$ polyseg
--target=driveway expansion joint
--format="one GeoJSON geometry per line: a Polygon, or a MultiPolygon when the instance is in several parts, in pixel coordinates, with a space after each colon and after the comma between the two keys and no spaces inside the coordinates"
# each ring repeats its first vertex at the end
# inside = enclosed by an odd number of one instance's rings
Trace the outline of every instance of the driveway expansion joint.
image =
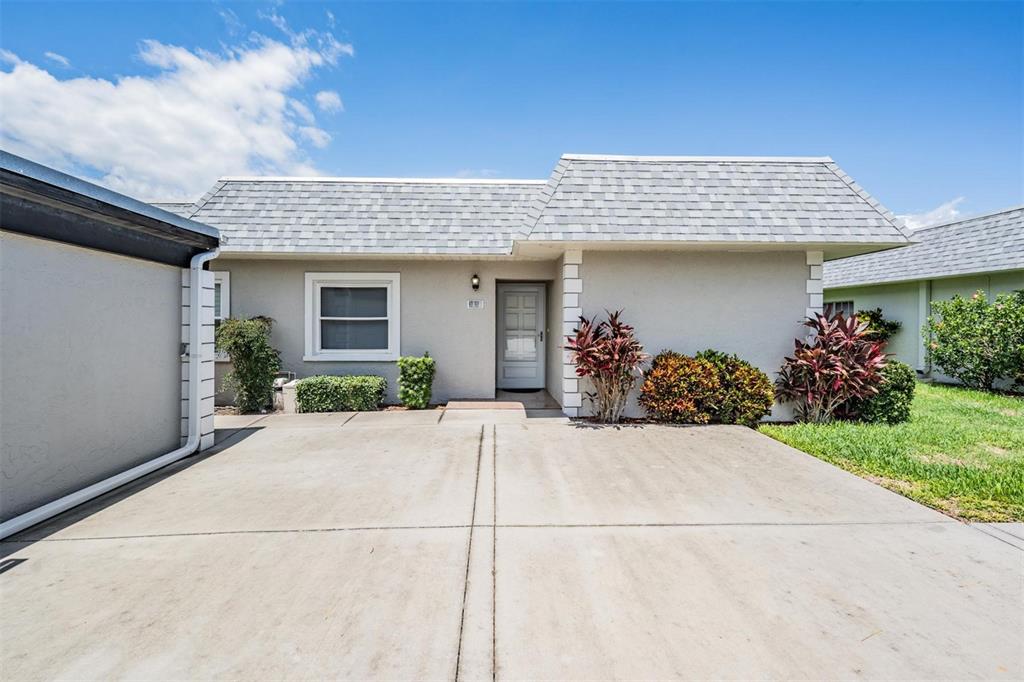
{"type": "Polygon", "coordinates": [[[467,545],[466,562],[458,638],[455,674],[454,678],[456,682],[460,680],[463,637],[464,633],[470,574],[477,502],[479,490],[479,483],[485,427],[481,426],[479,436],[473,500],[467,545]]]}

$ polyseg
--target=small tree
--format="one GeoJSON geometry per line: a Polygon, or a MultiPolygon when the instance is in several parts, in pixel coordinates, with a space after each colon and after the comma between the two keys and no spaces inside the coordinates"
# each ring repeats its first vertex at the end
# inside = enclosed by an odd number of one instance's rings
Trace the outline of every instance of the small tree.
{"type": "Polygon", "coordinates": [[[576,376],[590,378],[595,390],[587,396],[595,403],[596,419],[606,423],[617,423],[620,419],[630,392],[634,386],[642,364],[648,357],[643,351],[643,347],[635,337],[633,327],[620,321],[621,310],[608,314],[607,320],[598,322],[581,316],[574,336],[567,337],[568,343],[564,348],[571,352],[571,360],[576,366],[576,376]]]}
{"type": "Polygon", "coordinates": [[[1013,379],[1016,384],[1024,386],[1024,291],[999,295],[994,303],[989,303],[983,291],[978,291],[968,298],[956,295],[952,299],[932,302],[933,315],[929,316],[923,330],[929,359],[945,374],[972,388],[991,390],[995,382],[1003,378],[1013,379]]]}
{"type": "Polygon", "coordinates": [[[828,422],[838,417],[855,417],[851,410],[858,400],[865,399],[877,393],[877,386],[882,380],[881,370],[886,365],[886,357],[882,349],[883,343],[866,338],[867,326],[854,316],[847,319],[839,312],[831,319],[819,314],[803,323],[813,331],[809,341],[796,340],[793,357],[787,357],[776,381],[776,393],[779,401],[796,403],[796,415],[799,420],[819,423],[828,422]]]}
{"type": "Polygon", "coordinates": [[[246,320],[230,318],[222,321],[216,332],[216,349],[228,354],[232,364],[232,369],[225,378],[225,387],[234,392],[236,405],[242,413],[259,411],[271,403],[273,394],[273,381],[280,368],[279,352],[270,346],[270,337],[273,321],[267,317],[256,317],[246,320]]]}
{"type": "Polygon", "coordinates": [[[869,340],[887,342],[895,333],[899,331],[902,325],[899,321],[885,319],[881,308],[877,308],[870,310],[861,310],[856,313],[857,319],[867,324],[867,331],[866,335],[869,340]]]}

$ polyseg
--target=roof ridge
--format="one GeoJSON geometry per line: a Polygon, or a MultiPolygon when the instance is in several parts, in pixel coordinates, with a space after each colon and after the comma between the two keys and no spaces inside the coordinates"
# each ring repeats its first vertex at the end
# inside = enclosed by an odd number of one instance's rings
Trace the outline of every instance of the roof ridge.
{"type": "Polygon", "coordinates": [[[1012,207],[976,214],[946,222],[935,224],[913,229],[911,233],[916,233],[936,228],[952,226],[961,223],[991,217],[1005,213],[1009,213],[1020,210],[1024,210],[1024,204],[1020,204],[1012,207]]]}
{"type": "Polygon", "coordinates": [[[486,178],[423,178],[401,177],[315,176],[223,176],[217,181],[221,183],[245,181],[243,182],[318,182],[396,184],[468,184],[491,185],[529,184],[542,184],[547,181],[543,179],[508,179],[486,178]]]}
{"type": "Polygon", "coordinates": [[[912,239],[912,232],[906,227],[901,219],[896,216],[859,185],[852,177],[845,173],[833,160],[825,165],[835,175],[867,203],[886,220],[896,228],[898,232],[906,238],[910,244],[914,243],[912,239]]]}
{"type": "Polygon", "coordinates": [[[826,163],[833,162],[832,158],[828,156],[815,157],[801,156],[691,156],[637,155],[588,154],[572,153],[566,153],[561,155],[561,159],[572,160],[617,161],[629,162],[644,161],[650,162],[715,161],[771,163],[826,163]]]}
{"type": "Polygon", "coordinates": [[[543,189],[538,192],[528,205],[523,223],[525,238],[530,238],[545,208],[552,198],[566,171],[571,164],[571,160],[567,159],[566,155],[562,155],[556,164],[543,189]]]}

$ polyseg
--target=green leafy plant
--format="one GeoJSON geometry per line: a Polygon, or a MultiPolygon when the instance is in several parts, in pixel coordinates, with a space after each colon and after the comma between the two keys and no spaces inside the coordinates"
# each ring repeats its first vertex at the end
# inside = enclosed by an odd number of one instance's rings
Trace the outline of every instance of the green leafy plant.
{"type": "Polygon", "coordinates": [[[768,376],[763,372],[734,354],[728,354],[708,349],[699,353],[695,358],[706,360],[712,363],[718,372],[721,389],[715,397],[715,404],[712,413],[712,421],[728,424],[736,423],[751,426],[759,422],[761,418],[770,412],[774,402],[774,391],[772,383],[768,376]]]}
{"type": "Polygon", "coordinates": [[[269,344],[273,322],[271,318],[259,316],[248,319],[229,318],[222,321],[217,327],[215,341],[217,350],[227,354],[232,364],[232,368],[225,378],[225,387],[234,392],[236,405],[242,413],[261,411],[273,401],[273,381],[280,368],[280,353],[269,344]]]}
{"type": "Polygon", "coordinates": [[[676,423],[738,423],[752,426],[770,411],[774,398],[772,383],[766,375],[736,356],[707,349],[693,358],[671,351],[664,351],[655,357],[649,370],[645,372],[639,402],[652,417],[658,420],[676,423]]]}
{"type": "Polygon", "coordinates": [[[620,318],[621,310],[608,314],[607,320],[598,322],[581,316],[578,327],[574,331],[574,336],[567,337],[566,350],[570,351],[570,357],[578,377],[590,379],[595,390],[586,394],[595,406],[595,416],[600,422],[617,423],[620,419],[630,392],[635,384],[641,365],[648,357],[643,351],[643,347],[635,337],[633,327],[622,322],[620,318]]]}
{"type": "Polygon", "coordinates": [[[398,359],[399,376],[398,380],[399,388],[398,395],[400,403],[410,408],[423,409],[429,405],[432,393],[432,384],[436,369],[436,361],[425,352],[422,357],[412,356],[403,356],[398,359]]]}
{"type": "Polygon", "coordinates": [[[908,365],[890,358],[881,372],[882,380],[878,387],[878,393],[862,401],[855,407],[854,412],[858,414],[861,421],[872,423],[898,424],[909,420],[916,386],[916,372],[908,365]]]}
{"type": "Polygon", "coordinates": [[[378,409],[383,402],[386,389],[386,379],[378,376],[341,376],[319,375],[300,380],[296,384],[296,404],[298,412],[373,411],[378,409]]]}
{"type": "Polygon", "coordinates": [[[876,308],[871,310],[861,310],[856,313],[856,318],[860,321],[867,324],[866,336],[869,340],[886,342],[897,332],[901,329],[902,325],[899,321],[885,319],[881,308],[876,308]]]}
{"type": "Polygon", "coordinates": [[[988,302],[984,292],[978,291],[968,298],[956,295],[952,299],[932,302],[933,315],[928,317],[923,333],[930,361],[945,374],[972,388],[991,390],[996,381],[1004,378],[1013,380],[1018,386],[1024,385],[1024,292],[1000,294],[992,304],[988,302]]]}
{"type": "Polygon", "coordinates": [[[886,363],[886,357],[882,349],[884,344],[866,337],[867,326],[854,316],[847,319],[840,312],[829,319],[819,313],[803,322],[812,331],[808,340],[795,339],[794,355],[786,358],[776,381],[776,396],[780,401],[794,403],[797,420],[819,423],[829,422],[837,418],[852,418],[851,405],[876,394],[882,378],[881,371],[886,363]]]}
{"type": "Polygon", "coordinates": [[[712,404],[721,387],[718,370],[710,360],[689,357],[672,351],[663,351],[652,359],[651,367],[645,372],[639,400],[642,407],[656,420],[677,423],[708,424],[712,418],[712,404]]]}

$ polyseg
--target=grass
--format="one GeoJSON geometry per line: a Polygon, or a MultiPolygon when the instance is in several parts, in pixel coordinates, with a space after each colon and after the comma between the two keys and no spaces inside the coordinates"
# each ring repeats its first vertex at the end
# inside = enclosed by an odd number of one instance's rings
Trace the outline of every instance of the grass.
{"type": "Polygon", "coordinates": [[[762,425],[760,432],[910,498],[960,519],[982,521],[1024,521],[1024,398],[933,384],[917,384],[910,422],[894,426],[843,422],[828,424],[762,425]]]}

